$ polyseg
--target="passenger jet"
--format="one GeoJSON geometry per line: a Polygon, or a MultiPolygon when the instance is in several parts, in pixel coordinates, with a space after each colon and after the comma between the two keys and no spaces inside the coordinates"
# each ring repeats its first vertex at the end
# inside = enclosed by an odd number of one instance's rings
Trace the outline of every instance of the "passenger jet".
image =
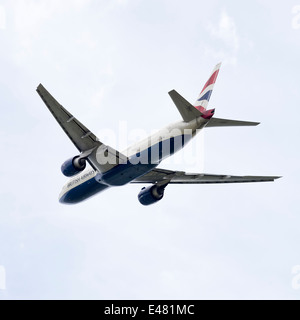
{"type": "Polygon", "coordinates": [[[71,179],[63,187],[59,197],[59,202],[67,204],[76,204],[111,187],[123,186],[129,183],[151,184],[148,187],[143,187],[138,195],[139,202],[143,205],[153,204],[163,199],[165,187],[170,184],[194,184],[227,183],[256,182],[273,181],[280,177],[274,176],[240,176],[185,173],[181,171],[168,170],[157,168],[161,161],[183,148],[201,129],[213,127],[240,126],[255,126],[260,123],[253,122],[222,119],[214,117],[215,109],[207,109],[208,105],[219,71],[221,64],[217,64],[194,104],[192,105],[173,89],[169,93],[183,120],[172,124],[121,152],[120,152],[102,142],[67,110],[55,100],[53,96],[40,84],[36,90],[54,117],[78,150],[78,154],[63,163],[61,169],[62,173],[71,179]]]}

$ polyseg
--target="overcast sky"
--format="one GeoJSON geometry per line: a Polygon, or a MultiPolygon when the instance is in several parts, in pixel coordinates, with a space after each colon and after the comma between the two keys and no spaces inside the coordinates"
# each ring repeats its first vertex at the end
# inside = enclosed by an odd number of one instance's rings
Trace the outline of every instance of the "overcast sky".
{"type": "MultiPolygon", "coordinates": [[[[300,95],[299,84],[300,30],[300,1],[244,1],[108,0],[0,0],[0,85],[1,119],[0,249],[0,299],[212,299],[299,299],[300,241],[299,179],[300,95]],[[215,64],[223,62],[210,104],[218,117],[262,122],[260,126],[247,128],[209,128],[204,133],[204,150],[193,162],[176,155],[174,162],[162,163],[160,167],[196,172],[239,175],[283,175],[282,179],[272,183],[213,185],[168,186],[163,201],[149,207],[142,207],[136,197],[142,185],[130,185],[109,190],[79,205],[65,206],[58,203],[58,195],[66,179],[60,172],[60,165],[78,152],[53,118],[35,91],[40,82],[74,115],[106,143],[110,143],[107,132],[118,132],[126,126],[128,132],[153,131],[181,118],[167,93],[174,88],[190,101],[194,102],[215,64]]],[[[191,154],[203,143],[199,136],[187,147],[191,154]]],[[[116,140],[113,147],[124,148],[125,141],[116,140]]]]}

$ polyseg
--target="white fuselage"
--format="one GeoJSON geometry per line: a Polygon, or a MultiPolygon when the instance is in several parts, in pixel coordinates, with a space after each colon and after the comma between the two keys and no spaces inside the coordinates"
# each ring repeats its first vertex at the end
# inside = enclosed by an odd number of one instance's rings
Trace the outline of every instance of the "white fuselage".
{"type": "Polygon", "coordinates": [[[169,125],[139,142],[132,145],[122,152],[129,160],[130,164],[127,168],[123,163],[110,170],[109,177],[114,176],[110,181],[104,178],[89,165],[87,165],[86,169],[73,177],[64,185],[59,197],[61,201],[68,203],[68,194],[73,197],[78,196],[80,201],[111,186],[123,185],[148,172],[158,165],[164,159],[182,149],[206,124],[208,121],[200,117],[189,122],[180,121],[169,125]],[[125,179],[127,171],[131,173],[125,179]],[[85,191],[87,196],[82,195],[85,191]],[[133,170],[138,173],[133,174],[133,170]],[[120,165],[122,167],[120,172],[120,165]]]}

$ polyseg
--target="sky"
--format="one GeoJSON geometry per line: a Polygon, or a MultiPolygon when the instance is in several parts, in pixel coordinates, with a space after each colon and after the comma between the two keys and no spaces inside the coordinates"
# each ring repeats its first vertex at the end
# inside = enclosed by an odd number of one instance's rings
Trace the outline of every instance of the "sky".
{"type": "Polygon", "coordinates": [[[300,299],[300,215],[298,195],[299,189],[299,112],[300,1],[275,1],[266,0],[244,1],[112,0],[108,1],[90,0],[0,0],[0,98],[1,112],[0,143],[2,152],[0,194],[0,299],[300,299]],[[210,185],[169,185],[166,189],[164,199],[153,206],[143,207],[136,198],[142,185],[130,185],[120,188],[113,188],[76,206],[64,206],[58,202],[58,195],[67,179],[60,173],[60,166],[68,158],[77,155],[77,151],[53,118],[35,91],[40,82],[73,114],[103,141],[120,150],[139,136],[179,120],[180,115],[166,92],[175,89],[189,101],[194,102],[214,66],[221,61],[222,65],[209,106],[216,109],[216,117],[262,122],[258,127],[240,128],[209,128],[186,147],[188,154],[194,155],[192,161],[178,153],[171,161],[161,163],[160,168],[197,172],[239,175],[278,175],[284,177],[273,183],[210,185]]]}

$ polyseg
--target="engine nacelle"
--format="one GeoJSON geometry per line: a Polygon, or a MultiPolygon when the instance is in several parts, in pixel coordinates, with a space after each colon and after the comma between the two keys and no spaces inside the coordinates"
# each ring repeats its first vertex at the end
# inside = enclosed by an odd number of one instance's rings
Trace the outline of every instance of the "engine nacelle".
{"type": "Polygon", "coordinates": [[[70,160],[65,161],[61,167],[61,170],[64,175],[68,177],[71,177],[77,174],[82,171],[86,168],[86,160],[81,158],[78,156],[74,157],[69,159],[70,160]]]}
{"type": "Polygon", "coordinates": [[[151,186],[142,188],[142,189],[138,195],[138,199],[141,204],[147,206],[155,203],[162,199],[164,195],[164,192],[165,186],[161,186],[153,185],[151,186]]]}

